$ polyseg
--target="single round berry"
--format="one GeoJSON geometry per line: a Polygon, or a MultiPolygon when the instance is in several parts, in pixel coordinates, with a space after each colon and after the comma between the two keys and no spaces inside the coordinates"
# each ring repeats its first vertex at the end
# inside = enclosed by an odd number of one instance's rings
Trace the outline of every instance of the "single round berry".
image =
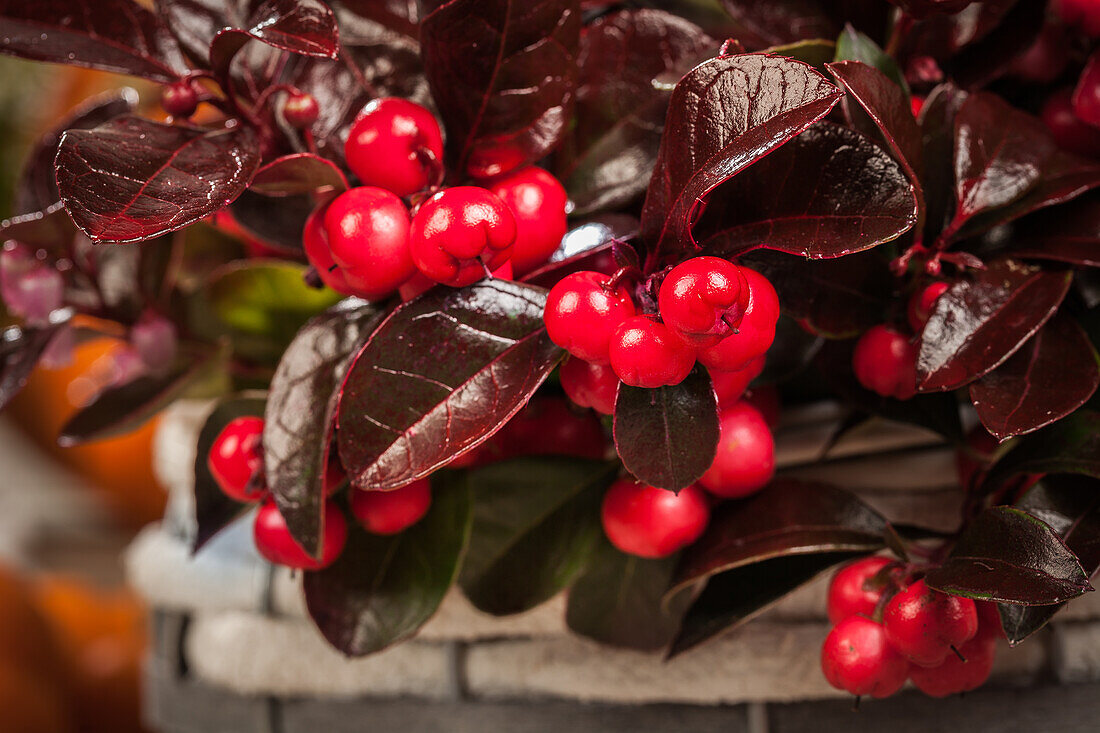
{"type": "Polygon", "coordinates": [[[294,540],[274,501],[269,499],[262,504],[255,518],[253,529],[253,538],[257,549],[262,557],[273,563],[300,570],[319,570],[329,566],[339,557],[346,543],[347,535],[347,525],[343,514],[333,501],[326,501],[323,518],[324,526],[321,544],[321,556],[319,560],[312,557],[294,540]]]}
{"type": "Polygon", "coordinates": [[[364,185],[381,187],[401,197],[409,196],[430,187],[442,165],[443,146],[441,132],[437,121],[427,109],[413,102],[398,98],[382,98],[371,101],[363,110],[351,128],[345,147],[345,156],[348,166],[364,185]]]}
{"type": "Polygon", "coordinates": [[[565,189],[555,177],[542,168],[528,166],[494,182],[488,188],[507,205],[514,217],[517,231],[511,258],[516,274],[523,275],[542,265],[559,246],[567,230],[566,208],[568,199],[565,189]]]}
{"type": "Polygon", "coordinates": [[[937,301],[949,288],[949,283],[940,281],[931,283],[911,296],[907,306],[907,315],[910,326],[914,333],[920,333],[931,314],[937,301]]]}
{"type": "Polygon", "coordinates": [[[744,276],[736,265],[717,257],[703,256],[689,259],[675,266],[666,276],[659,289],[658,306],[663,322],[686,341],[698,347],[712,346],[734,332],[740,324],[749,302],[749,290],[744,276]]]}
{"type": "Polygon", "coordinates": [[[1079,119],[1074,111],[1072,100],[1073,90],[1068,88],[1056,92],[1048,97],[1041,110],[1040,116],[1057,145],[1066,150],[1086,156],[1095,157],[1100,156],[1100,131],[1079,119]]]}
{"type": "Polygon", "coordinates": [[[550,339],[575,357],[597,364],[608,364],[610,360],[609,351],[612,334],[623,321],[635,315],[635,307],[628,290],[624,286],[609,287],[609,277],[598,272],[580,271],[563,277],[550,291],[544,311],[544,320],[550,339]]]}
{"type": "Polygon", "coordinates": [[[1075,115],[1080,120],[1094,127],[1100,126],[1100,52],[1094,52],[1081,75],[1073,95],[1072,100],[1075,115]]]}
{"type": "Polygon", "coordinates": [[[576,412],[562,397],[535,397],[487,443],[483,447],[480,457],[482,461],[502,460],[514,457],[536,455],[561,455],[581,458],[604,459],[606,442],[601,421],[591,412],[576,412]]]}
{"type": "Polygon", "coordinates": [[[476,179],[491,179],[508,173],[524,165],[528,160],[524,151],[516,141],[503,141],[498,139],[475,145],[467,161],[467,172],[476,179]]]}
{"type": "Polygon", "coordinates": [[[821,665],[825,678],[834,688],[846,691],[853,695],[883,698],[894,694],[904,685],[910,666],[906,659],[892,648],[885,635],[883,626],[866,617],[855,615],[842,620],[831,630],[824,643],[821,655],[821,665]]]}
{"type": "Polygon", "coordinates": [[[919,118],[920,114],[923,109],[926,99],[925,97],[918,95],[912,95],[910,101],[912,115],[913,113],[914,118],[919,118]]]}
{"type": "Polygon", "coordinates": [[[830,583],[827,598],[827,611],[829,620],[835,624],[846,618],[857,614],[872,617],[883,594],[885,587],[873,586],[868,582],[893,561],[885,557],[874,556],[855,561],[844,566],[835,573],[830,583]]]}
{"type": "Polygon", "coordinates": [[[610,341],[609,352],[611,367],[622,382],[633,387],[654,388],[678,384],[686,378],[695,364],[695,349],[672,333],[668,327],[651,316],[639,315],[624,320],[615,331],[610,341]]]}
{"type": "Polygon", "coordinates": [[[607,365],[594,364],[575,357],[568,357],[561,367],[559,374],[562,387],[568,397],[573,403],[583,407],[589,407],[602,414],[609,415],[613,414],[620,380],[611,367],[607,365]]]}
{"type": "Polygon", "coordinates": [[[764,354],[774,341],[776,324],[780,313],[778,297],[770,281],[762,275],[748,268],[739,267],[749,290],[749,301],[736,334],[731,334],[715,345],[699,350],[698,360],[710,369],[729,371],[742,369],[751,361],[764,354]]]}
{"type": "Polygon", "coordinates": [[[407,209],[397,196],[380,188],[365,186],[348,190],[332,201],[324,214],[324,225],[329,249],[334,262],[344,269],[344,277],[355,293],[369,300],[385,298],[416,273],[409,247],[409,218],[407,209]]]}
{"type": "Polygon", "coordinates": [[[709,503],[704,493],[695,486],[690,486],[677,493],[644,484],[628,477],[618,479],[610,488],[603,499],[601,515],[604,531],[611,543],[625,553],[647,558],[665,557],[689,545],[701,536],[707,525],[710,514],[709,503]]]}
{"type": "Polygon", "coordinates": [[[774,439],[765,419],[758,410],[742,400],[720,412],[720,435],[715,459],[710,467],[699,480],[699,484],[716,496],[727,498],[743,498],[760,490],[770,481],[775,472],[774,439]]]}
{"type": "Polygon", "coordinates": [[[1034,43],[1021,55],[1016,57],[1009,66],[1010,73],[1023,80],[1041,84],[1050,84],[1059,77],[1070,63],[1073,45],[1063,24],[1059,23],[1046,23],[1034,43]]]}
{"type": "Polygon", "coordinates": [[[303,249],[307,259],[325,285],[339,293],[346,295],[354,295],[354,290],[346,278],[345,271],[337,265],[330,251],[324,227],[324,217],[327,207],[323,206],[314,210],[306,220],[303,231],[303,249]]]}
{"type": "Polygon", "coordinates": [[[912,666],[909,675],[915,686],[927,695],[938,698],[973,690],[983,685],[989,678],[995,658],[996,644],[994,639],[974,639],[959,647],[959,655],[949,654],[938,666],[930,667],[912,666]]]}
{"type": "Polygon", "coordinates": [[[240,417],[229,422],[218,435],[211,447],[207,461],[210,472],[223,492],[235,501],[248,502],[259,499],[267,491],[259,475],[263,464],[262,447],[263,418],[257,417],[240,417]]]}
{"type": "Polygon", "coordinates": [[[928,587],[923,580],[919,580],[894,596],[886,606],[883,621],[889,640],[898,651],[916,664],[923,666],[937,666],[950,654],[976,635],[978,628],[978,618],[976,606],[972,600],[942,593],[928,587]]]}
{"type": "Polygon", "coordinates": [[[728,371],[710,370],[710,374],[718,402],[719,408],[731,406],[740,399],[751,382],[762,373],[766,362],[765,356],[760,356],[750,362],[740,370],[728,371]]]}
{"type": "Polygon", "coordinates": [[[316,98],[309,94],[303,93],[296,93],[289,95],[283,106],[283,116],[289,126],[299,129],[305,129],[311,127],[318,118],[320,109],[316,98]]]}
{"type": "Polygon", "coordinates": [[[916,364],[918,347],[906,336],[888,325],[880,325],[871,328],[860,337],[854,349],[852,363],[855,376],[863,387],[882,396],[904,400],[913,397],[916,389],[916,364]]]}
{"type": "Polygon", "coordinates": [[[198,93],[190,80],[182,80],[166,86],[161,91],[161,105],[165,112],[174,117],[188,118],[196,111],[199,99],[198,93]]]}
{"type": "Polygon", "coordinates": [[[380,535],[391,535],[399,533],[417,523],[427,512],[431,503],[430,483],[428,479],[420,479],[398,489],[390,491],[375,491],[353,490],[350,501],[350,507],[353,515],[359,524],[370,533],[380,535]]]}
{"type": "Polygon", "coordinates": [[[509,260],[516,235],[516,224],[511,212],[501,199],[487,189],[471,186],[459,186],[440,191],[422,204],[411,224],[409,246],[415,267],[423,274],[437,282],[454,287],[469,285],[485,277],[487,272],[501,267],[509,260]]]}

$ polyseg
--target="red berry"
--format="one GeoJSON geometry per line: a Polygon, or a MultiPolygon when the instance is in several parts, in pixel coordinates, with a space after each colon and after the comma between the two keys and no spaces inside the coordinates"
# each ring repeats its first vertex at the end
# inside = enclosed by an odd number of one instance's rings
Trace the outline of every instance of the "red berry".
{"type": "Polygon", "coordinates": [[[475,145],[467,163],[467,171],[472,177],[480,179],[490,179],[507,173],[527,163],[527,157],[524,152],[516,142],[496,140],[483,145],[475,145]]]}
{"type": "Polygon", "coordinates": [[[736,334],[732,334],[713,346],[699,350],[698,360],[710,369],[730,371],[741,369],[751,361],[764,354],[774,341],[776,324],[780,313],[778,298],[773,286],[763,275],[745,267],[740,267],[740,272],[745,278],[749,293],[749,301],[736,334]]]}
{"type": "Polygon", "coordinates": [[[923,667],[916,665],[911,666],[909,677],[916,687],[929,696],[939,698],[976,689],[985,683],[989,678],[995,658],[996,644],[994,639],[974,639],[959,648],[960,657],[952,653],[946,656],[942,663],[934,667],[923,667]]]}
{"type": "Polygon", "coordinates": [[[622,382],[635,387],[654,388],[678,384],[686,378],[695,364],[695,349],[672,333],[668,327],[651,316],[639,315],[624,320],[611,337],[609,352],[611,367],[622,382]]]}
{"type": "Polygon", "coordinates": [[[941,281],[932,283],[912,295],[907,305],[907,315],[910,326],[914,333],[920,333],[931,314],[936,302],[949,288],[949,284],[941,281]]]}
{"type": "Polygon", "coordinates": [[[489,188],[508,206],[514,216],[517,234],[511,258],[516,274],[523,275],[543,264],[558,247],[567,230],[566,208],[568,199],[565,189],[553,175],[541,168],[530,166],[512,173],[506,177],[493,182],[489,188]]]}
{"type": "Polygon", "coordinates": [[[888,325],[880,325],[871,328],[861,336],[856,345],[853,354],[853,368],[855,376],[863,387],[882,396],[904,400],[913,397],[916,389],[916,362],[919,348],[903,334],[888,325]]]}
{"type": "Polygon", "coordinates": [[[736,265],[717,257],[703,256],[689,259],[677,265],[667,275],[659,288],[658,305],[661,316],[666,325],[688,342],[698,347],[712,346],[731,334],[740,323],[748,305],[749,293],[745,278],[736,265]]]}
{"type": "Polygon", "coordinates": [[[1078,119],[1094,127],[1100,126],[1100,51],[1093,53],[1080,77],[1072,98],[1074,112],[1078,119]]]}
{"type": "Polygon", "coordinates": [[[570,356],[561,366],[559,374],[562,387],[568,397],[573,403],[583,407],[589,407],[602,414],[609,415],[613,414],[620,380],[610,366],[590,363],[570,356]]]}
{"type": "Polygon", "coordinates": [[[442,190],[423,203],[413,219],[410,233],[409,246],[416,268],[423,274],[437,282],[454,287],[469,285],[485,277],[486,273],[502,266],[509,260],[516,235],[516,223],[508,207],[495,195],[486,189],[470,186],[460,186],[442,190]]]}
{"type": "Polygon", "coordinates": [[[326,502],[324,513],[324,525],[320,560],[311,557],[292,537],[282,516],[273,500],[267,500],[261,506],[255,518],[253,529],[254,542],[260,554],[270,562],[292,568],[304,570],[320,570],[332,564],[342,552],[347,538],[347,525],[344,516],[333,501],[326,502]]]}
{"type": "Polygon", "coordinates": [[[1063,72],[1071,60],[1072,44],[1064,26],[1059,23],[1046,23],[1035,42],[1029,47],[1027,51],[1013,60],[1009,68],[1014,75],[1021,79],[1035,83],[1046,84],[1054,82],[1063,72]]]}
{"type": "Polygon", "coordinates": [[[368,299],[380,299],[388,296],[416,272],[409,249],[409,219],[407,209],[397,196],[380,188],[363,186],[348,190],[331,202],[324,214],[324,223],[330,252],[335,263],[345,268],[344,276],[357,294],[368,299]]]}
{"type": "Polygon", "coordinates": [[[345,147],[345,155],[348,166],[364,185],[381,187],[403,197],[422,191],[432,184],[435,171],[441,169],[443,152],[442,135],[437,121],[427,109],[413,102],[398,98],[382,98],[371,101],[363,110],[351,128],[345,147]]]}
{"type": "Polygon", "coordinates": [[[165,112],[174,117],[190,117],[196,110],[198,103],[198,95],[191,81],[183,80],[164,87],[161,93],[161,105],[165,112]]]}
{"type": "Polygon", "coordinates": [[[582,271],[568,275],[555,284],[548,296],[544,314],[545,325],[551,340],[577,358],[597,364],[610,363],[609,348],[612,335],[620,324],[636,312],[629,291],[623,286],[608,289],[609,277],[598,272],[582,271]]]}
{"type": "Polygon", "coordinates": [[[765,356],[760,356],[750,362],[740,370],[730,371],[709,370],[715,392],[717,396],[719,408],[731,406],[741,398],[750,383],[763,371],[766,361],[765,356]]]}
{"type": "Polygon", "coordinates": [[[883,626],[865,617],[857,615],[841,620],[829,633],[822,648],[821,663],[824,676],[833,687],[858,696],[869,695],[876,698],[883,698],[894,694],[904,685],[910,666],[906,659],[892,648],[885,635],[883,626]]]}
{"type": "Polygon", "coordinates": [[[770,481],[775,472],[774,439],[765,419],[758,410],[742,400],[720,412],[720,434],[716,457],[710,468],[699,480],[699,484],[716,496],[724,498],[743,498],[760,490],[770,481]]]}
{"type": "Polygon", "coordinates": [[[485,447],[480,460],[502,460],[513,457],[533,455],[562,455],[601,460],[605,454],[605,438],[602,423],[592,412],[576,413],[565,400],[557,397],[538,397],[532,399],[527,406],[508,422],[485,447]]]}
{"type": "Polygon", "coordinates": [[[324,215],[327,207],[322,206],[314,210],[306,220],[303,232],[303,249],[309,262],[317,272],[323,283],[335,291],[345,295],[354,295],[354,290],[347,280],[344,270],[337,265],[331,254],[324,229],[324,215]]]}
{"type": "Polygon", "coordinates": [[[971,642],[989,639],[1006,638],[997,603],[986,601],[975,601],[978,618],[978,630],[971,642]]]}
{"type": "Polygon", "coordinates": [[[923,580],[919,580],[894,596],[886,606],[883,620],[889,640],[897,650],[916,664],[929,667],[941,664],[947,655],[974,637],[978,629],[978,618],[976,606],[972,600],[942,593],[928,587],[923,580]]]}
{"type": "Polygon", "coordinates": [[[418,522],[427,512],[431,503],[430,483],[428,479],[420,479],[398,489],[390,491],[375,491],[353,490],[350,501],[350,507],[353,515],[360,525],[371,533],[379,535],[392,535],[403,531],[418,522]]]}
{"type": "Polygon", "coordinates": [[[605,533],[612,544],[625,553],[648,558],[665,557],[689,545],[701,536],[709,520],[710,508],[705,494],[695,486],[690,486],[677,493],[643,484],[629,477],[619,478],[610,488],[603,499],[601,517],[605,533]]]}
{"type": "Polygon", "coordinates": [[[1053,6],[1060,16],[1068,23],[1082,27],[1089,36],[1096,37],[1100,36],[1100,6],[1093,0],[1054,0],[1053,6]]]}
{"type": "Polygon", "coordinates": [[[889,558],[876,556],[858,560],[847,564],[835,573],[829,586],[827,600],[827,611],[829,620],[835,625],[844,619],[857,614],[872,617],[884,591],[884,587],[868,587],[868,582],[885,567],[891,565],[893,561],[889,558]]]}
{"type": "Polygon", "coordinates": [[[262,466],[262,434],[265,421],[259,417],[240,417],[229,422],[218,435],[211,447],[208,457],[208,468],[224,493],[236,501],[247,502],[259,499],[266,491],[263,481],[258,479],[262,466]]]}
{"type": "Polygon", "coordinates": [[[925,97],[918,95],[913,95],[910,100],[911,104],[911,112],[915,118],[919,118],[921,112],[925,103],[926,99],[925,97]]]}
{"type": "Polygon", "coordinates": [[[1048,97],[1041,110],[1041,118],[1058,146],[1068,151],[1091,157],[1100,156],[1100,131],[1079,119],[1074,111],[1072,101],[1073,90],[1068,88],[1056,92],[1048,97]]]}
{"type": "Polygon", "coordinates": [[[312,95],[303,93],[296,93],[290,95],[284,103],[282,112],[287,124],[297,129],[305,129],[311,127],[318,118],[320,109],[317,100],[312,95]]]}

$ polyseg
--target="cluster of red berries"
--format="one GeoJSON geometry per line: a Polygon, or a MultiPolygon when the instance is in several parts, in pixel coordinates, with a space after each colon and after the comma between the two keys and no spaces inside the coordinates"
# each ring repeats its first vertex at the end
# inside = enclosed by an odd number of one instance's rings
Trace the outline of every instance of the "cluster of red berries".
{"type": "MultiPolygon", "coordinates": [[[[852,364],[855,376],[863,387],[882,396],[905,400],[915,396],[917,379],[916,368],[919,349],[914,337],[891,325],[880,324],[866,331],[857,342],[853,353],[852,364]]],[[[907,313],[909,326],[913,334],[920,334],[928,320],[937,300],[950,288],[947,282],[938,281],[929,284],[913,294],[908,303],[907,313]]]]}
{"type": "Polygon", "coordinates": [[[858,696],[887,697],[899,691],[907,679],[928,696],[942,697],[975,689],[987,681],[994,661],[997,637],[1004,635],[996,605],[953,596],[931,589],[920,579],[905,586],[904,568],[885,557],[872,557],[848,564],[834,575],[828,591],[828,617],[834,625],[824,643],[820,660],[824,674],[831,686],[858,696]]]}
{"type": "Polygon", "coordinates": [[[346,163],[362,185],[348,190],[316,210],[307,221],[303,236],[303,250],[324,283],[339,292],[372,300],[384,298],[399,289],[407,300],[437,283],[455,287],[466,286],[489,274],[507,279],[528,272],[544,262],[557,248],[566,231],[567,194],[561,184],[548,172],[532,165],[483,182],[484,186],[465,185],[442,188],[442,133],[434,116],[424,107],[402,98],[381,98],[368,104],[354,123],[345,146],[346,163]]]}
{"type": "MultiPolygon", "coordinates": [[[[343,470],[335,459],[330,462],[324,478],[324,488],[326,496],[320,559],[311,557],[293,538],[282,515],[267,489],[263,474],[262,437],[264,422],[260,417],[240,417],[228,423],[215,440],[207,457],[208,467],[221,490],[231,499],[246,503],[259,502],[253,526],[254,542],[259,553],[270,562],[301,570],[318,570],[329,566],[340,556],[346,543],[348,528],[343,512],[331,496],[346,482],[343,470]]],[[[381,535],[397,534],[419,521],[427,512],[431,502],[429,480],[423,479],[396,490],[385,492],[352,490],[349,504],[354,518],[368,532],[381,535]]]]}

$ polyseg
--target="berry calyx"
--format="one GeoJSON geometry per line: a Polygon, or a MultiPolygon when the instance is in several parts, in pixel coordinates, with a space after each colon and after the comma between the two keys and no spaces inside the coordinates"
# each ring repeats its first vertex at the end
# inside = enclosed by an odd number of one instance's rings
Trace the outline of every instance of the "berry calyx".
{"type": "Polygon", "coordinates": [[[509,260],[516,235],[516,223],[511,211],[496,195],[485,189],[472,186],[458,186],[440,191],[422,204],[413,219],[410,230],[409,247],[416,269],[434,281],[454,287],[461,287],[480,280],[489,272],[502,266],[509,260]]]}
{"type": "Polygon", "coordinates": [[[344,269],[344,277],[356,294],[369,300],[380,299],[388,296],[416,272],[409,248],[409,218],[407,209],[401,200],[391,192],[376,187],[364,186],[348,190],[332,201],[324,212],[324,225],[329,250],[335,263],[344,269]]]}
{"type": "Polygon", "coordinates": [[[766,363],[765,356],[760,356],[750,362],[740,370],[730,371],[710,370],[710,374],[720,409],[733,405],[740,399],[751,382],[762,373],[766,363]]]}
{"type": "Polygon", "coordinates": [[[893,561],[886,557],[874,556],[855,561],[844,566],[835,573],[830,583],[827,598],[827,613],[830,621],[836,624],[844,619],[858,614],[873,618],[876,607],[884,592],[884,587],[872,587],[868,582],[884,568],[891,565],[893,561]]]}
{"type": "Polygon", "coordinates": [[[214,440],[207,459],[208,468],[220,488],[228,497],[241,502],[250,502],[261,498],[266,490],[264,483],[259,477],[263,462],[262,449],[262,434],[265,421],[259,417],[241,417],[233,420],[226,425],[214,440]]]}
{"type": "Polygon", "coordinates": [[[198,94],[191,81],[187,80],[182,80],[163,87],[161,94],[161,105],[165,112],[174,117],[188,118],[196,111],[199,99],[198,94]]]}
{"type": "Polygon", "coordinates": [[[1073,90],[1068,88],[1056,92],[1048,97],[1041,110],[1040,116],[1057,145],[1065,150],[1092,157],[1100,156],[1100,131],[1078,118],[1074,110],[1072,100],[1073,90]]]}
{"type": "Polygon", "coordinates": [[[443,148],[441,132],[438,123],[430,111],[416,103],[401,98],[380,98],[368,103],[351,128],[345,147],[345,156],[348,166],[364,185],[381,187],[401,197],[405,197],[426,189],[435,182],[442,165],[443,148]]]}
{"type": "Polygon", "coordinates": [[[938,666],[932,667],[912,666],[909,675],[915,686],[930,697],[940,698],[976,689],[985,683],[989,678],[995,658],[996,644],[994,639],[974,639],[959,647],[959,655],[948,654],[938,666]]]}
{"type": "Polygon", "coordinates": [[[320,109],[316,98],[309,94],[303,93],[294,93],[289,95],[284,104],[282,111],[285,121],[292,127],[298,129],[305,129],[311,127],[318,118],[320,109]]]}
{"type": "Polygon", "coordinates": [[[516,225],[516,237],[511,257],[512,264],[517,275],[523,275],[542,265],[559,246],[567,230],[566,208],[569,200],[565,189],[554,176],[542,168],[528,166],[490,184],[489,189],[505,203],[513,214],[516,225]]]}
{"type": "Polygon", "coordinates": [[[928,587],[923,580],[918,580],[892,598],[885,608],[883,621],[887,636],[896,649],[914,663],[926,667],[938,666],[950,654],[975,636],[978,629],[978,618],[976,606],[972,600],[943,593],[928,587]]]}
{"type": "Polygon", "coordinates": [[[381,535],[391,535],[399,533],[420,521],[427,512],[431,503],[430,483],[428,479],[420,479],[398,489],[390,491],[375,491],[353,490],[350,499],[350,507],[353,515],[359,524],[370,533],[381,535]]]}
{"type": "Polygon", "coordinates": [[[262,504],[256,515],[253,527],[253,538],[260,555],[272,563],[300,570],[320,570],[332,564],[342,552],[347,540],[347,525],[343,514],[334,502],[327,501],[324,508],[324,527],[321,545],[321,556],[319,560],[310,556],[293,538],[284,519],[273,500],[269,499],[262,504]]]}
{"type": "Polygon", "coordinates": [[[597,364],[610,364],[609,348],[612,335],[622,322],[635,315],[636,310],[628,290],[623,286],[609,287],[609,276],[593,271],[579,271],[563,278],[550,290],[544,312],[544,321],[551,340],[577,358],[597,364]]]}
{"type": "Polygon", "coordinates": [[[610,487],[603,500],[601,515],[604,531],[611,543],[625,553],[648,558],[666,557],[695,541],[704,532],[710,516],[709,503],[704,493],[695,486],[690,486],[677,493],[646,485],[628,477],[619,479],[610,487]]]}
{"type": "Polygon", "coordinates": [[[920,333],[929,318],[937,300],[949,289],[949,284],[941,281],[932,283],[915,293],[910,299],[907,306],[907,316],[909,324],[914,333],[920,333]]]}
{"type": "Polygon", "coordinates": [[[578,406],[591,408],[602,414],[609,415],[613,414],[620,380],[611,367],[607,365],[594,364],[572,356],[567,358],[560,368],[559,375],[562,387],[569,399],[578,406]]]}
{"type": "Polygon", "coordinates": [[[736,265],[717,257],[703,256],[689,259],[675,266],[666,276],[659,289],[658,306],[663,321],[687,342],[699,347],[712,346],[734,332],[740,324],[749,302],[749,290],[744,276],[736,265]]]}
{"type": "Polygon", "coordinates": [[[883,698],[894,694],[904,685],[910,666],[907,660],[892,647],[887,639],[883,626],[863,616],[855,615],[842,620],[831,630],[822,647],[821,664],[825,678],[833,687],[858,696],[868,695],[877,698],[883,698]]]}
{"type": "Polygon", "coordinates": [[[327,207],[322,206],[314,210],[306,220],[303,231],[303,249],[307,259],[325,285],[343,295],[354,295],[354,289],[348,281],[344,270],[337,265],[330,251],[324,227],[324,217],[327,207]]]}
{"type": "Polygon", "coordinates": [[[888,325],[878,325],[870,329],[861,336],[854,349],[852,363],[855,376],[863,387],[882,396],[905,400],[912,397],[916,390],[916,364],[918,348],[906,335],[888,325]]]}
{"type": "Polygon", "coordinates": [[[742,370],[750,361],[764,354],[774,341],[776,324],[780,313],[778,297],[774,288],[768,279],[759,273],[745,267],[739,267],[740,273],[744,276],[749,294],[749,299],[736,334],[731,334],[714,345],[700,350],[698,354],[698,360],[710,369],[726,371],[742,370]]]}
{"type": "Polygon", "coordinates": [[[765,419],[758,410],[746,402],[742,401],[720,411],[720,433],[716,456],[710,467],[699,480],[700,485],[714,495],[724,498],[743,498],[760,490],[771,480],[775,471],[775,452],[774,439],[765,419]]]}
{"type": "Polygon", "coordinates": [[[678,384],[686,378],[695,364],[695,349],[676,336],[666,325],[647,315],[637,315],[624,320],[615,331],[610,340],[609,353],[611,367],[622,382],[631,386],[646,388],[655,388],[678,384]]]}

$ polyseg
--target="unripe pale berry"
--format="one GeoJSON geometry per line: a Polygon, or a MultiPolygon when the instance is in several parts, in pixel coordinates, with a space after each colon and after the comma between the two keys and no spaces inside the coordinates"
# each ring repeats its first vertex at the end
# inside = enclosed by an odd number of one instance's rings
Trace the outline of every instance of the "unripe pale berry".
{"type": "Polygon", "coordinates": [[[749,292],[749,302],[738,328],[738,333],[729,335],[714,346],[702,349],[698,353],[698,360],[710,369],[729,371],[741,369],[751,361],[764,354],[774,341],[776,324],[780,313],[778,297],[772,284],[762,275],[748,268],[740,267],[740,272],[744,276],[749,292]]]}
{"type": "Polygon", "coordinates": [[[290,94],[282,107],[283,117],[290,126],[299,129],[305,129],[311,127],[318,118],[320,110],[316,98],[309,94],[302,93],[290,94]]]}
{"type": "Polygon", "coordinates": [[[550,291],[544,311],[544,321],[551,340],[577,358],[599,364],[610,364],[609,348],[612,335],[622,322],[635,314],[635,306],[628,290],[621,285],[613,288],[608,287],[609,277],[598,272],[580,271],[563,277],[550,291]]]}
{"type": "Polygon", "coordinates": [[[686,378],[695,364],[695,349],[674,334],[666,325],[647,315],[637,315],[624,320],[616,329],[610,340],[609,353],[611,367],[622,382],[633,387],[654,388],[678,384],[686,378]]]}
{"type": "Polygon", "coordinates": [[[345,156],[348,166],[365,185],[382,187],[402,198],[426,189],[430,185],[435,171],[440,169],[443,153],[442,135],[437,121],[427,109],[411,101],[398,98],[382,98],[371,101],[364,109],[351,128],[345,147],[345,156]]]}
{"type": "Polygon", "coordinates": [[[720,408],[731,406],[740,399],[751,382],[762,373],[766,363],[765,357],[761,356],[751,361],[740,370],[732,371],[709,370],[713,385],[720,408]]]}
{"type": "Polygon", "coordinates": [[[658,305],[662,320],[687,342],[699,347],[712,346],[731,334],[740,325],[749,301],[749,290],[745,277],[736,265],[717,257],[703,256],[689,259],[677,265],[667,274],[659,288],[658,305]]]}
{"type": "Polygon", "coordinates": [[[559,374],[562,387],[566,394],[573,403],[583,407],[589,407],[602,414],[609,415],[613,414],[620,379],[609,365],[595,364],[570,356],[561,366],[559,374]]]}
{"type": "Polygon", "coordinates": [[[485,189],[468,185],[444,189],[423,203],[413,219],[410,232],[409,247],[416,269],[434,281],[454,287],[469,285],[485,277],[486,273],[502,266],[509,260],[516,235],[515,220],[507,206],[494,194],[485,189]]]}
{"type": "Polygon", "coordinates": [[[720,435],[715,460],[699,480],[699,484],[714,495],[725,498],[743,498],[759,491],[770,481],[775,472],[774,439],[768,425],[760,412],[746,402],[742,401],[720,411],[720,435]]]}
{"type": "Polygon", "coordinates": [[[418,522],[427,512],[431,503],[430,481],[426,478],[418,480],[398,489],[390,491],[367,491],[356,489],[352,491],[350,502],[351,511],[358,523],[369,532],[378,535],[392,535],[401,532],[418,522]]]}
{"type": "Polygon", "coordinates": [[[415,273],[409,242],[410,227],[408,212],[402,201],[395,195],[381,188],[365,186],[348,190],[332,201],[324,214],[325,231],[330,252],[335,263],[345,269],[344,276],[356,294],[371,300],[387,297],[415,273]]]}
{"type": "Polygon", "coordinates": [[[852,363],[855,376],[863,387],[882,396],[904,400],[913,397],[916,389],[916,364],[918,348],[908,337],[890,326],[880,325],[871,328],[860,337],[854,349],[852,363]]]}
{"type": "Polygon", "coordinates": [[[821,656],[822,670],[827,681],[835,688],[858,696],[887,697],[897,692],[904,684],[909,671],[909,662],[891,646],[887,639],[882,625],[862,616],[856,615],[842,620],[831,630],[824,643],[821,656]]]}
{"type": "Polygon", "coordinates": [[[704,493],[695,486],[690,486],[677,493],[646,485],[628,477],[617,480],[609,489],[603,500],[601,515],[604,531],[611,543],[625,553],[648,558],[658,558],[670,555],[697,540],[705,529],[710,517],[709,503],[704,493]]]}
{"type": "Polygon", "coordinates": [[[914,663],[923,666],[937,666],[952,652],[951,647],[959,648],[976,635],[978,628],[978,614],[973,600],[945,594],[928,587],[923,580],[919,580],[894,596],[886,606],[883,620],[890,643],[914,663]]]}
{"type": "Polygon", "coordinates": [[[907,306],[907,316],[910,326],[914,333],[920,333],[931,314],[937,300],[950,288],[948,283],[940,281],[931,283],[912,295],[907,306]]]}
{"type": "Polygon", "coordinates": [[[567,230],[566,208],[568,199],[565,189],[553,175],[541,168],[530,166],[521,169],[493,182],[489,187],[510,209],[514,217],[517,231],[511,259],[516,274],[521,276],[535,269],[546,261],[559,246],[567,230]]]}
{"type": "Polygon", "coordinates": [[[347,538],[347,525],[343,514],[334,502],[327,501],[324,508],[324,527],[321,545],[321,556],[319,560],[312,557],[294,540],[274,501],[269,499],[262,504],[255,518],[253,529],[253,538],[260,555],[270,562],[298,570],[320,570],[332,564],[342,554],[347,538]]]}
{"type": "Polygon", "coordinates": [[[872,618],[885,587],[870,587],[868,582],[884,568],[892,564],[892,560],[885,557],[875,556],[862,559],[846,564],[833,575],[827,594],[827,612],[829,620],[835,624],[848,617],[860,614],[872,618]]]}
{"type": "Polygon", "coordinates": [[[266,490],[262,481],[257,479],[262,466],[262,436],[264,421],[261,417],[249,416],[234,419],[225,426],[212,444],[207,460],[208,467],[217,484],[225,494],[236,501],[249,502],[261,498],[266,490]]]}

